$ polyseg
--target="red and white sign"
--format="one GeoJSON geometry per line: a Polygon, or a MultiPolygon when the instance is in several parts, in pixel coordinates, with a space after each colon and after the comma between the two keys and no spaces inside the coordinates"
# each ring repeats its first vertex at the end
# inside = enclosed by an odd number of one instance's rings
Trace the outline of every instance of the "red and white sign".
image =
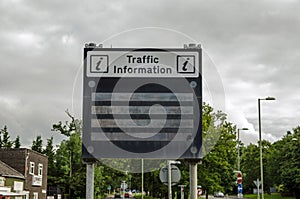
{"type": "Polygon", "coordinates": [[[237,183],[240,184],[242,183],[242,173],[240,172],[238,172],[237,177],[237,183]]]}

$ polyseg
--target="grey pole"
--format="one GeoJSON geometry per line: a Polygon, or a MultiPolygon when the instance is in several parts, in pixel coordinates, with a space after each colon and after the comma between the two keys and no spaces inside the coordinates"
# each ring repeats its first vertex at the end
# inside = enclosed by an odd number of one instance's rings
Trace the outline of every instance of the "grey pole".
{"type": "Polygon", "coordinates": [[[168,165],[168,198],[171,199],[172,199],[172,172],[171,167],[171,163],[168,159],[167,165],[168,163],[167,167],[168,165]]]}
{"type": "Polygon", "coordinates": [[[237,164],[238,169],[236,170],[240,171],[240,150],[239,137],[239,130],[241,129],[238,129],[238,136],[237,134],[238,138],[237,140],[238,142],[238,166],[237,164]]]}
{"type": "Polygon", "coordinates": [[[261,198],[260,197],[259,191],[260,193],[259,186],[260,186],[259,183],[259,179],[257,179],[257,185],[258,183],[257,190],[258,193],[257,194],[257,199],[261,198]]]}
{"type": "Polygon", "coordinates": [[[261,198],[264,199],[264,195],[263,182],[264,182],[263,179],[263,167],[262,152],[262,143],[261,128],[261,117],[260,102],[261,99],[258,99],[258,105],[259,121],[259,140],[260,156],[260,166],[261,182],[261,191],[262,193],[261,198]]]}
{"type": "Polygon", "coordinates": [[[266,97],[268,98],[264,98],[262,99],[258,98],[258,115],[259,119],[258,117],[259,123],[259,139],[260,155],[260,165],[261,181],[261,191],[262,193],[261,198],[264,199],[264,186],[263,182],[264,184],[263,175],[263,165],[262,148],[262,143],[261,126],[261,112],[260,101],[263,100],[275,100],[275,98],[273,97],[266,97]]]}
{"type": "MultiPolygon", "coordinates": [[[[238,128],[237,138],[238,146],[238,161],[237,165],[238,169],[237,167],[238,172],[241,172],[240,163],[240,133],[239,135],[240,130],[250,130],[247,128],[240,128],[242,129],[238,128]]],[[[238,199],[239,198],[243,198],[243,196],[241,193],[240,195],[238,190],[238,199]]]]}
{"type": "Polygon", "coordinates": [[[190,199],[197,199],[197,161],[191,161],[189,162],[190,168],[190,199]]]}
{"type": "Polygon", "coordinates": [[[144,199],[144,159],[141,159],[141,162],[142,166],[141,164],[142,168],[141,167],[142,170],[142,199],[144,199]]]}
{"type": "Polygon", "coordinates": [[[87,168],[86,175],[86,199],[94,199],[94,163],[87,163],[86,168],[87,168]]]}

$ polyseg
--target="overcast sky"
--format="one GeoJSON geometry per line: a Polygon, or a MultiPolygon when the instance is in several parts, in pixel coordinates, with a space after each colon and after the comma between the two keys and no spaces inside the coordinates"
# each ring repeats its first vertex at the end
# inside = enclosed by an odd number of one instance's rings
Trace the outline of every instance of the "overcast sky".
{"type": "Polygon", "coordinates": [[[250,130],[241,132],[241,138],[244,143],[258,143],[258,116],[257,99],[272,96],[276,97],[276,101],[261,101],[263,138],[273,142],[300,124],[300,66],[300,13],[300,2],[295,0],[259,0],[255,1],[235,0],[192,0],[188,1],[172,0],[113,0],[66,1],[53,0],[49,1],[31,0],[0,0],[0,57],[1,61],[0,72],[0,129],[7,125],[12,139],[19,135],[23,146],[30,145],[38,134],[45,140],[54,135],[57,144],[63,137],[51,131],[53,123],[68,120],[64,110],[68,110],[78,118],[81,118],[82,88],[82,50],[85,43],[89,42],[104,43],[104,47],[140,47],[144,46],[163,47],[182,47],[185,42],[195,42],[202,45],[204,52],[203,77],[206,82],[204,93],[204,99],[211,102],[217,110],[220,105],[219,101],[225,105],[223,110],[238,128],[246,127],[250,130]],[[225,98],[221,97],[224,92],[225,98]]]}

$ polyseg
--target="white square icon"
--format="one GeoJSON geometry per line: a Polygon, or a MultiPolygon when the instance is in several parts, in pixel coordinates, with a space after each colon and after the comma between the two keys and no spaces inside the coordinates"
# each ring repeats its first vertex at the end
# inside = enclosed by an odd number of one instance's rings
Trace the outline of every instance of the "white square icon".
{"type": "Polygon", "coordinates": [[[90,72],[93,73],[108,73],[108,68],[109,64],[108,55],[91,55],[90,58],[90,72]]]}
{"type": "Polygon", "coordinates": [[[178,55],[177,58],[177,72],[180,73],[195,73],[195,56],[193,55],[178,55]]]}

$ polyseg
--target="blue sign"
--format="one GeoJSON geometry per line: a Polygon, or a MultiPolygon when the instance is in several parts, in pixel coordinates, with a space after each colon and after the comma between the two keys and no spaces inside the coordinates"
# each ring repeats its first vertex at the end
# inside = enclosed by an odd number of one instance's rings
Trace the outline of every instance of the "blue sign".
{"type": "Polygon", "coordinates": [[[238,193],[241,194],[242,194],[242,184],[238,184],[238,193]]]}

